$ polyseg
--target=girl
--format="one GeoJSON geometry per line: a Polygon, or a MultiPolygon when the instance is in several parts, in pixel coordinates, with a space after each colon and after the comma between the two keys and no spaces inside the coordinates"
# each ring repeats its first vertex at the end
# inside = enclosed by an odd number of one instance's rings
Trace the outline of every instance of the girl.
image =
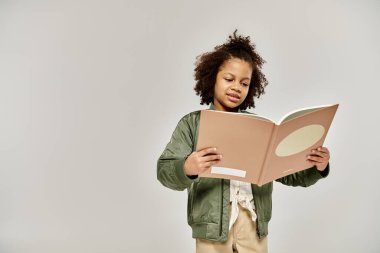
{"type": "MultiPolygon", "coordinates": [[[[200,111],[194,111],[184,116],[178,123],[168,144],[157,162],[157,178],[165,186],[175,190],[188,190],[188,197],[187,220],[192,229],[192,235],[196,240],[196,253],[228,253],[237,252],[241,253],[268,252],[267,238],[268,232],[268,224],[271,218],[272,204],[272,182],[259,187],[257,185],[233,180],[210,178],[201,178],[197,176],[223,159],[223,155],[214,147],[196,151],[200,111]]],[[[236,36],[237,29],[226,43],[215,47],[214,51],[205,53],[197,58],[195,73],[196,84],[194,89],[201,99],[201,104],[210,104],[210,109],[223,111],[248,113],[245,108],[255,107],[254,97],[259,98],[268,82],[261,70],[264,61],[255,49],[255,45],[250,41],[250,37],[236,36]]],[[[329,149],[320,146],[317,150],[312,150],[306,159],[310,162],[310,168],[276,180],[286,185],[308,187],[329,174],[329,149]]]]}

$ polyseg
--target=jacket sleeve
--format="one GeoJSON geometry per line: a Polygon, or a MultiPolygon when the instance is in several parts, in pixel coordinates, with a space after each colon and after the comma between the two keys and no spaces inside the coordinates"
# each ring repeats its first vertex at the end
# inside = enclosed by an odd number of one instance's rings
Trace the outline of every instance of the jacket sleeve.
{"type": "Polygon", "coordinates": [[[170,140],[157,162],[157,178],[161,183],[163,185],[171,189],[181,191],[185,189],[191,185],[194,180],[186,176],[184,172],[184,163],[186,159],[193,151],[193,147],[194,143],[193,140],[193,136],[189,122],[186,121],[188,116],[184,116],[179,122],[176,127],[172,135],[170,140]]]}
{"type": "Polygon", "coordinates": [[[314,166],[310,168],[290,175],[278,179],[274,181],[276,181],[289,186],[299,186],[306,187],[310,186],[314,184],[319,180],[328,176],[330,169],[330,165],[328,162],[327,166],[324,171],[321,171],[317,170],[316,166],[314,166]]]}

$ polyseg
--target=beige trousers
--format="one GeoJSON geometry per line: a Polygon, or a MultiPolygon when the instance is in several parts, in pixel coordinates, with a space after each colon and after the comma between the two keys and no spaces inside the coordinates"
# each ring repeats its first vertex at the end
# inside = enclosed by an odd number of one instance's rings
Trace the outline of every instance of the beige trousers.
{"type": "Polygon", "coordinates": [[[259,238],[256,231],[256,223],[252,221],[251,216],[248,210],[241,207],[238,203],[239,209],[239,213],[238,217],[236,221],[229,232],[228,239],[227,241],[222,243],[213,241],[200,239],[196,239],[196,253],[268,253],[267,237],[260,239],[259,238]]]}

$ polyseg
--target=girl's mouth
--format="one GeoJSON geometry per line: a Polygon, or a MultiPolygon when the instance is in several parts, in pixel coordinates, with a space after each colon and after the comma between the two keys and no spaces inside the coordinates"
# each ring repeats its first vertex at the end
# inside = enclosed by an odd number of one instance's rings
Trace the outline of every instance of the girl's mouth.
{"type": "Polygon", "coordinates": [[[240,99],[237,95],[231,94],[227,94],[227,96],[228,100],[234,103],[238,102],[240,99]]]}

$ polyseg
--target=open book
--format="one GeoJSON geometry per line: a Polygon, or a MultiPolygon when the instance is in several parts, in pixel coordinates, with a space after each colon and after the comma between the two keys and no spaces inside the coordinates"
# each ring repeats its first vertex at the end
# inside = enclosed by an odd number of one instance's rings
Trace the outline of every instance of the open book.
{"type": "Polygon", "coordinates": [[[260,186],[277,179],[314,166],[307,159],[307,155],[315,148],[322,146],[339,104],[332,104],[298,109],[287,114],[277,123],[265,117],[254,114],[225,112],[212,110],[201,110],[199,130],[197,142],[197,150],[209,147],[216,147],[223,156],[220,162],[198,176],[202,177],[223,178],[243,181],[256,184],[260,186]]]}

